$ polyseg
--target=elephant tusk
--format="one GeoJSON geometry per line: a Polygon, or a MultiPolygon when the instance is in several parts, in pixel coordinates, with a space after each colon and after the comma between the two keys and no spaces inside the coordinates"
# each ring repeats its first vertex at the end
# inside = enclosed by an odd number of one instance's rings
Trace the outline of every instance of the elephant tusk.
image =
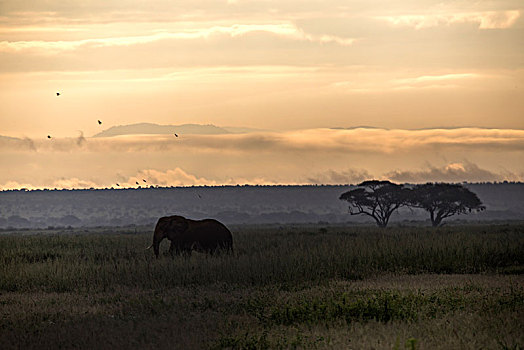
{"type": "Polygon", "coordinates": [[[152,247],[153,247],[153,244],[151,245],[150,246],[145,249],[148,250],[152,247]]]}

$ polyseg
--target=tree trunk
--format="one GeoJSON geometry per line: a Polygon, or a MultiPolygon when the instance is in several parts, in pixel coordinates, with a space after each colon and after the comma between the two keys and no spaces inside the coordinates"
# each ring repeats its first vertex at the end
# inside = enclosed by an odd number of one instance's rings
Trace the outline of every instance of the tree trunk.
{"type": "Polygon", "coordinates": [[[441,225],[442,219],[442,217],[438,215],[436,216],[438,217],[432,218],[432,225],[433,227],[437,227],[441,225]]]}
{"type": "Polygon", "coordinates": [[[442,220],[442,217],[439,215],[435,216],[435,214],[433,210],[429,210],[431,222],[433,227],[438,227],[440,224],[442,220]]]}
{"type": "Polygon", "coordinates": [[[379,227],[384,228],[387,226],[387,221],[385,222],[379,218],[377,218],[375,217],[376,222],[379,227]]]}

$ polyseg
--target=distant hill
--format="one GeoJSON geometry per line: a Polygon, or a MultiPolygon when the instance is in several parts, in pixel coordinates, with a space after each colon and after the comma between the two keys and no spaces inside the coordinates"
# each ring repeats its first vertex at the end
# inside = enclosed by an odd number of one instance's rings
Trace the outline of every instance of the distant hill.
{"type": "Polygon", "coordinates": [[[149,134],[172,134],[176,133],[181,135],[186,134],[215,135],[223,134],[242,133],[255,132],[260,130],[248,128],[236,127],[220,127],[213,125],[188,124],[174,125],[162,125],[151,123],[139,123],[135,124],[114,126],[93,136],[96,137],[108,137],[124,135],[149,134]]]}
{"type": "MultiPolygon", "coordinates": [[[[218,186],[125,189],[81,190],[0,191],[0,229],[9,227],[96,226],[150,225],[153,229],[158,217],[177,214],[196,219],[209,218],[216,218],[227,224],[281,224],[300,223],[363,224],[374,225],[374,221],[365,215],[349,216],[347,204],[339,200],[339,196],[352,187],[339,185],[326,186],[218,186]]],[[[458,215],[445,220],[450,224],[454,222],[484,223],[497,221],[516,220],[524,220],[524,183],[498,183],[494,184],[466,184],[465,186],[477,194],[486,207],[486,211],[464,215],[458,215]]],[[[428,213],[420,209],[409,209],[405,208],[392,216],[392,223],[407,225],[430,225],[428,213]]]]}

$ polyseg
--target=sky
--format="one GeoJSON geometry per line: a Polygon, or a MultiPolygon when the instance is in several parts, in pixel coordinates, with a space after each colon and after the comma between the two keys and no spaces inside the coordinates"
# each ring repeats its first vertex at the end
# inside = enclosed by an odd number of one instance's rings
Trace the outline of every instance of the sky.
{"type": "Polygon", "coordinates": [[[353,183],[372,178],[389,179],[395,182],[524,181],[524,3],[520,0],[461,1],[401,0],[244,1],[240,0],[207,1],[0,0],[0,137],[0,189],[21,188],[68,188],[130,186],[145,178],[150,185],[294,184],[353,183]],[[259,129],[251,133],[223,135],[180,135],[179,139],[162,135],[138,135],[98,138],[92,136],[109,127],[145,122],[178,125],[187,123],[259,129]]]}

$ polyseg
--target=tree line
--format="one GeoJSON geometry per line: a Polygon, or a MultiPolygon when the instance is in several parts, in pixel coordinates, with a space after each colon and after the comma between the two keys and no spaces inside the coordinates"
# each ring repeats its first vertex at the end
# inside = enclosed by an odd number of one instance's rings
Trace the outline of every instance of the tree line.
{"type": "Polygon", "coordinates": [[[425,210],[429,213],[431,221],[433,227],[442,226],[445,218],[455,215],[468,213],[469,212],[486,210],[484,206],[476,194],[459,184],[437,183],[429,183],[417,185],[400,185],[389,181],[369,180],[358,184],[356,188],[342,194],[338,199],[349,202],[349,214],[354,215],[367,215],[373,218],[379,227],[386,227],[392,214],[401,207],[419,208],[425,210]]]}

